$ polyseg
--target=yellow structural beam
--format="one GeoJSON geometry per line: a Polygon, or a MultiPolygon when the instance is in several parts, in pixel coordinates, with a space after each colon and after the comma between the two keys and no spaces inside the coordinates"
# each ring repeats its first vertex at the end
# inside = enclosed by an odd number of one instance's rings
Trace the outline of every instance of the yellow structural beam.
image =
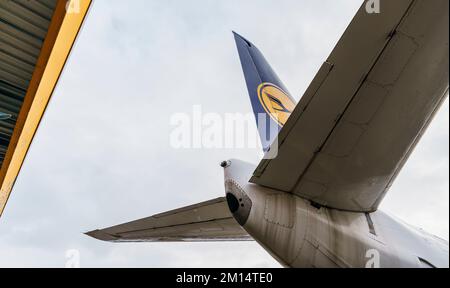
{"type": "Polygon", "coordinates": [[[3,212],[17,177],[50,98],[55,88],[69,54],[91,4],[92,0],[58,0],[58,2],[51,20],[46,38],[45,39],[22,106],[0,172],[0,217],[3,212]]]}

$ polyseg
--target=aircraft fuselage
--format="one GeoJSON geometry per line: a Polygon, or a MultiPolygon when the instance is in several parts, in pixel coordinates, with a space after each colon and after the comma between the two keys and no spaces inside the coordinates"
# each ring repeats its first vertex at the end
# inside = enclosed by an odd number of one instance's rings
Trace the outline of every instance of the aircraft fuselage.
{"type": "Polygon", "coordinates": [[[231,160],[225,168],[225,188],[230,209],[236,219],[250,235],[284,266],[289,267],[366,267],[370,268],[387,267],[449,267],[448,244],[444,241],[407,225],[380,211],[376,211],[372,213],[361,213],[342,211],[319,206],[308,200],[303,199],[293,194],[267,188],[247,182],[255,167],[239,160],[231,160]]]}

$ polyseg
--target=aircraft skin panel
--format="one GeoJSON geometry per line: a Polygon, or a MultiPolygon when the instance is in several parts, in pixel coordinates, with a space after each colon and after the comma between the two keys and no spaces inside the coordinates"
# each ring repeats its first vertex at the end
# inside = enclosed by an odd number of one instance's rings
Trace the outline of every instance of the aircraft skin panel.
{"type": "MultiPolygon", "coordinates": [[[[92,231],[86,234],[101,240],[118,242],[255,240],[282,265],[288,267],[416,268],[449,267],[448,242],[412,227],[376,209],[378,205],[448,93],[448,0],[381,0],[381,14],[366,14],[365,2],[332,53],[323,65],[295,109],[280,124],[280,133],[274,143],[279,144],[278,158],[261,161],[255,171],[255,165],[233,159],[222,162],[226,197],[219,198],[113,227],[92,231]]],[[[274,111],[282,111],[289,99],[286,90],[257,48],[239,35],[234,34],[255,114],[270,114],[274,111]]]]}
{"type": "Polygon", "coordinates": [[[349,211],[371,212],[376,210],[385,194],[447,95],[448,89],[448,0],[425,1],[381,1],[382,13],[375,15],[366,14],[364,5],[359,11],[314,81],[314,88],[308,90],[280,132],[278,154],[275,159],[263,160],[255,171],[250,181],[270,188],[293,193],[327,207],[349,211]]]}
{"type": "Polygon", "coordinates": [[[235,40],[251,103],[252,108],[257,122],[257,126],[263,150],[267,151],[274,140],[294,109],[296,104],[295,100],[291,97],[286,87],[269,64],[257,47],[249,41],[238,34],[234,32],[235,40]]]}
{"type": "MultiPolygon", "coordinates": [[[[5,208],[9,197],[35,134],[65,65],[91,4],[91,0],[79,1],[79,13],[69,13],[66,7],[67,1],[59,0],[56,4],[44,41],[40,49],[32,49],[29,54],[39,54],[31,78],[25,83],[15,83],[10,74],[0,66],[0,84],[4,90],[6,86],[13,91],[26,90],[19,112],[10,114],[7,121],[15,120],[14,128],[6,151],[2,151],[0,175],[0,218],[5,208]]],[[[11,29],[16,25],[2,25],[10,34],[8,39],[14,43],[25,35],[26,40],[30,37],[26,31],[19,31],[23,28],[11,29]]],[[[32,7],[36,6],[33,0],[19,5],[13,1],[2,1],[1,6],[15,13],[26,11],[21,8],[23,5],[32,7]]],[[[9,49],[16,54],[18,49],[9,49]]],[[[21,24],[29,25],[26,21],[21,24]]],[[[8,13],[5,13],[4,17],[8,17],[8,13]]],[[[36,44],[32,40],[33,46],[36,44]]],[[[12,47],[17,46],[13,43],[12,47]]]]}
{"type": "Polygon", "coordinates": [[[103,241],[118,242],[152,242],[163,241],[167,242],[174,241],[243,241],[252,239],[236,221],[231,214],[228,208],[227,203],[225,198],[221,197],[216,199],[189,206],[127,223],[100,230],[94,230],[85,234],[103,241]]]}
{"type": "Polygon", "coordinates": [[[369,213],[345,211],[323,207],[296,195],[249,183],[244,175],[250,175],[254,169],[253,165],[232,158],[225,170],[225,183],[232,183],[226,187],[227,193],[233,193],[236,198],[249,197],[248,203],[252,203],[250,208],[243,206],[232,213],[236,217],[245,213],[249,209],[248,216],[243,224],[243,228],[269,253],[284,266],[302,268],[362,268],[367,267],[378,268],[421,268],[426,262],[433,267],[449,267],[448,242],[414,228],[391,216],[381,211],[369,213]]]}

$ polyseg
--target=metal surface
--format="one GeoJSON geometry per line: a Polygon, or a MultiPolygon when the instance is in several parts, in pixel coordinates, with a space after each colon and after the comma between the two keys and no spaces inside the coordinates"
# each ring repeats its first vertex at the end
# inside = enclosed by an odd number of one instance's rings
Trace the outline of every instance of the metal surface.
{"type": "Polygon", "coordinates": [[[0,1],[0,113],[5,113],[13,116],[6,120],[0,120],[0,167],[3,162],[18,116],[20,110],[40,53],[57,1],[55,0],[39,1],[16,0],[12,1],[0,1]]]}
{"type": "Polygon", "coordinates": [[[233,182],[237,187],[251,199],[252,205],[248,219],[242,227],[276,259],[283,265],[289,267],[308,267],[327,268],[338,267],[343,268],[386,267],[408,267],[419,268],[424,266],[423,261],[434,267],[449,267],[449,247],[447,242],[408,225],[380,211],[373,212],[367,215],[363,213],[342,211],[318,206],[307,200],[301,198],[296,195],[264,187],[250,183],[246,180],[254,169],[254,165],[237,160],[232,159],[230,165],[224,169],[225,183],[233,182]]]}
{"type": "Polygon", "coordinates": [[[251,105],[254,113],[263,151],[267,151],[276,138],[281,128],[285,123],[296,106],[296,102],[290,95],[287,89],[258,48],[249,41],[236,33],[234,33],[235,40],[250,99],[251,105]]]}
{"type": "MultiPolygon", "coordinates": [[[[285,267],[449,267],[449,243],[412,227],[380,211],[374,211],[432,118],[448,89],[448,0],[385,0],[380,4],[384,11],[377,15],[368,15],[363,6],[329,58],[320,70],[304,96],[281,131],[279,137],[281,146],[277,158],[262,161],[255,171],[254,165],[237,160],[224,161],[224,183],[230,211],[224,197],[214,200],[102,230],[91,231],[88,235],[107,241],[163,241],[228,240],[239,235],[254,239],[285,267]],[[231,215],[240,223],[248,234],[240,230],[236,222],[231,222],[231,215]],[[252,184],[248,180],[253,171],[252,184]]],[[[248,85],[253,92],[255,85],[248,85]]]]}
{"type": "Polygon", "coordinates": [[[449,83],[448,28],[449,0],[406,0],[390,1],[381,1],[382,13],[374,15],[368,14],[363,5],[338,43],[325,64],[279,134],[278,156],[274,159],[261,161],[250,182],[295,194],[327,207],[354,212],[371,212],[377,209],[381,201],[443,101],[447,95],[449,83]]]}
{"type": "Polygon", "coordinates": [[[236,221],[229,211],[225,197],[219,198],[156,215],[142,219],[119,225],[104,229],[91,231],[85,234],[100,240],[115,242],[143,242],[166,241],[234,241],[253,240],[236,221]]]}
{"type": "Polygon", "coordinates": [[[16,0],[14,1],[0,1],[0,40],[0,112],[12,115],[7,120],[0,120],[0,148],[1,152],[0,187],[0,217],[4,209],[31,143],[36,132],[78,33],[90,6],[92,0],[76,0],[38,1],[16,0]]]}

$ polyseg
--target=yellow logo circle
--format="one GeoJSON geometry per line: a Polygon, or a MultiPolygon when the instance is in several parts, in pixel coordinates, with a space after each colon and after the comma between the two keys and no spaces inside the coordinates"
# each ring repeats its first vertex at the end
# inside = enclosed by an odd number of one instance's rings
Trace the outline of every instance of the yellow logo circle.
{"type": "Polygon", "coordinates": [[[280,88],[270,83],[261,83],[258,88],[258,97],[260,102],[267,114],[269,114],[271,118],[281,126],[283,127],[296,105],[290,96],[280,88]]]}

